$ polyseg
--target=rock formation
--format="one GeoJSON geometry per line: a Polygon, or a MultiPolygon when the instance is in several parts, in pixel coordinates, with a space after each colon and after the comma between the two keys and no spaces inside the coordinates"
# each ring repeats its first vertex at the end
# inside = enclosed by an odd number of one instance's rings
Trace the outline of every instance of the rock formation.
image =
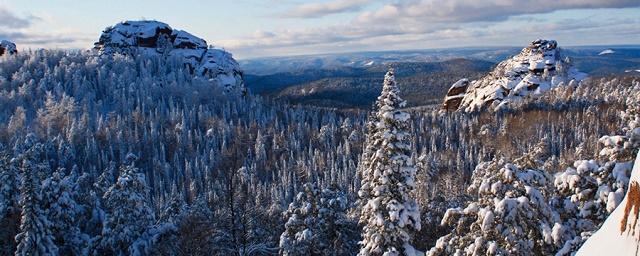
{"type": "Polygon", "coordinates": [[[160,21],[125,21],[105,29],[99,39],[94,48],[102,54],[108,54],[119,53],[137,55],[155,55],[170,58],[177,58],[195,75],[209,79],[211,82],[223,87],[228,91],[236,91],[246,95],[246,89],[243,79],[243,73],[239,65],[228,51],[207,46],[206,41],[185,31],[174,29],[160,21]]]}
{"type": "MultiPolygon", "coordinates": [[[[517,55],[499,63],[496,68],[483,78],[470,83],[458,105],[458,98],[461,94],[448,95],[442,108],[451,109],[458,109],[467,112],[472,112],[487,109],[495,110],[511,101],[515,101],[527,96],[539,94],[552,88],[574,81],[578,82],[585,78],[586,74],[579,72],[573,67],[569,58],[565,58],[555,40],[547,40],[539,39],[532,42],[517,55]]],[[[455,89],[456,83],[450,91],[455,89]]]]}
{"type": "Polygon", "coordinates": [[[0,56],[7,54],[12,55],[17,53],[17,49],[15,44],[11,42],[6,40],[2,40],[1,42],[0,40],[0,56]]]}
{"type": "Polygon", "coordinates": [[[448,110],[457,110],[462,100],[466,93],[467,88],[470,82],[467,78],[464,78],[459,80],[450,87],[446,96],[445,97],[443,105],[443,109],[448,110]]]}

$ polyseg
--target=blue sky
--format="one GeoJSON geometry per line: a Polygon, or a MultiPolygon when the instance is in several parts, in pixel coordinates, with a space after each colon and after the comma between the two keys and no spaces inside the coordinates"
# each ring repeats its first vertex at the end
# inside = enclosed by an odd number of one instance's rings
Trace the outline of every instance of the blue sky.
{"type": "Polygon", "coordinates": [[[540,0],[536,1],[514,0],[445,0],[317,0],[312,1],[290,0],[247,0],[223,1],[183,0],[179,1],[115,0],[101,1],[79,0],[0,0],[0,38],[16,42],[19,48],[67,48],[86,49],[91,47],[105,27],[127,19],[155,19],[203,38],[210,44],[227,49],[239,58],[361,51],[419,49],[476,46],[521,46],[536,38],[550,38],[558,40],[561,45],[640,44],[640,1],[636,0],[540,0]]]}

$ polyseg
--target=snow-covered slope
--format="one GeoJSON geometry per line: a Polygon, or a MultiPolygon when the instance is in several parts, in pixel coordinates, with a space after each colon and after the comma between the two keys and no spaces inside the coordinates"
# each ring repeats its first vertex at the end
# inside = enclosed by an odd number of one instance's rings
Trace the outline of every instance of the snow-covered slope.
{"type": "Polygon", "coordinates": [[[211,82],[223,87],[230,91],[237,91],[245,94],[246,90],[243,79],[243,73],[239,65],[229,52],[219,49],[208,47],[206,41],[185,31],[173,29],[166,23],[144,20],[142,21],[125,21],[105,29],[99,39],[95,44],[95,49],[104,54],[122,53],[127,54],[155,55],[179,59],[195,74],[209,79],[211,82]]]}
{"type": "Polygon", "coordinates": [[[17,53],[17,49],[15,44],[11,42],[6,40],[2,40],[1,42],[0,40],[0,56],[4,55],[5,53],[8,54],[15,54],[17,53]]]}
{"type": "Polygon", "coordinates": [[[506,104],[510,101],[514,101],[526,96],[538,94],[551,89],[553,87],[568,83],[573,80],[579,81],[585,78],[586,74],[577,71],[571,64],[570,60],[562,55],[561,49],[557,47],[557,41],[539,39],[532,42],[518,54],[504,61],[500,62],[494,70],[481,79],[471,82],[458,107],[450,106],[449,108],[459,109],[468,112],[478,111],[486,108],[496,109],[506,104]]]}
{"type": "Polygon", "coordinates": [[[589,256],[610,255],[623,256],[627,255],[632,256],[638,255],[640,243],[640,224],[638,221],[638,211],[640,208],[640,151],[636,158],[630,180],[629,188],[625,197],[618,207],[614,211],[606,220],[602,227],[592,236],[587,240],[577,253],[578,256],[589,256]]]}

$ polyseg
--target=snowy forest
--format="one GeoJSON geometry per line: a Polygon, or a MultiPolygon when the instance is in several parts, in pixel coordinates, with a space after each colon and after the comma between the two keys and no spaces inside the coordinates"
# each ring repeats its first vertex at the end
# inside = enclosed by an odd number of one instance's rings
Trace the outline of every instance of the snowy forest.
{"type": "Polygon", "coordinates": [[[239,88],[211,85],[211,80],[197,74],[177,56],[122,53],[98,54],[94,51],[41,49],[0,56],[0,255],[452,255],[574,255],[622,201],[628,189],[633,164],[640,147],[640,78],[630,75],[594,77],[553,87],[536,95],[502,105],[494,111],[448,111],[438,106],[406,107],[396,80],[394,65],[382,74],[381,94],[368,110],[315,107],[262,97],[239,88]]]}
{"type": "MultiPolygon", "coordinates": [[[[509,254],[573,252],[619,203],[625,191],[638,143],[638,81],[631,78],[606,78],[590,80],[574,87],[561,87],[500,112],[476,114],[444,113],[437,109],[402,109],[392,71],[386,76],[385,89],[370,113],[344,112],[265,101],[259,97],[214,91],[176,64],[149,57],[97,57],[86,53],[41,50],[4,59],[0,63],[2,144],[0,205],[2,254],[34,255],[31,250],[63,255],[111,254],[172,255],[263,255],[279,253],[286,255],[352,255],[359,251],[358,241],[375,241],[368,225],[375,226],[378,206],[369,203],[371,192],[364,193],[360,185],[373,182],[368,166],[383,140],[401,144],[378,158],[403,162],[401,176],[388,177],[407,185],[391,197],[374,200],[401,200],[402,218],[386,216],[382,221],[405,221],[389,232],[397,244],[407,243],[438,256],[470,251],[509,254]],[[404,132],[391,139],[376,133],[380,121],[389,122],[387,129],[404,132]]],[[[402,250],[390,243],[372,245],[364,255],[383,249],[402,250]]],[[[374,189],[381,184],[370,184],[366,189],[374,189]]]]}

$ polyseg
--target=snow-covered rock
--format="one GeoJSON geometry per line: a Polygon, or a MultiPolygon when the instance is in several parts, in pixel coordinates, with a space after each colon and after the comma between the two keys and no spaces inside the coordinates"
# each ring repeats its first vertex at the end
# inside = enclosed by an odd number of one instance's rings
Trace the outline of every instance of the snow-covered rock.
{"type": "Polygon", "coordinates": [[[450,110],[457,110],[462,100],[465,95],[467,88],[471,82],[466,78],[464,78],[459,80],[450,87],[446,96],[445,97],[443,105],[443,109],[450,110]]]}
{"type": "Polygon", "coordinates": [[[0,56],[4,55],[5,53],[10,55],[15,54],[17,53],[17,49],[15,44],[11,42],[6,40],[2,40],[1,42],[0,40],[0,56]]]}
{"type": "Polygon", "coordinates": [[[586,78],[586,74],[580,72],[572,67],[570,59],[564,57],[556,41],[539,39],[534,41],[517,55],[499,63],[495,69],[484,77],[471,83],[467,89],[458,108],[466,112],[472,112],[488,108],[495,109],[511,101],[515,101],[528,96],[540,94],[554,87],[566,84],[573,80],[578,82],[586,78]]]}
{"type": "Polygon", "coordinates": [[[639,239],[640,223],[638,223],[638,209],[640,209],[640,152],[636,158],[628,191],[622,202],[607,219],[601,228],[585,242],[576,255],[580,256],[603,255],[615,255],[619,256],[630,255],[637,255],[639,250],[640,243],[639,239]]]}
{"type": "Polygon", "coordinates": [[[156,55],[165,57],[176,58],[182,61],[187,68],[196,75],[204,77],[213,83],[223,87],[229,91],[235,91],[245,94],[246,90],[243,79],[243,72],[231,53],[224,50],[208,47],[206,41],[187,32],[171,28],[168,24],[162,22],[142,20],[144,21],[125,21],[105,29],[99,39],[95,44],[95,49],[102,54],[120,53],[138,55],[156,55]]]}

